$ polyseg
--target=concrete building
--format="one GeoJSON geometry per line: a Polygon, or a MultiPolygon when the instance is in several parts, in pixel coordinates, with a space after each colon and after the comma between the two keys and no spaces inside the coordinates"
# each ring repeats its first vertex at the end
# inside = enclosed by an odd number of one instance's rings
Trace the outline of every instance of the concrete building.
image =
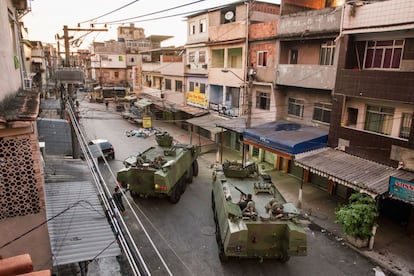
{"type": "Polygon", "coordinates": [[[4,258],[27,253],[31,255],[35,270],[51,268],[51,253],[47,227],[41,224],[46,220],[43,167],[43,160],[39,144],[36,119],[39,111],[40,95],[38,90],[25,90],[24,80],[30,78],[30,67],[25,68],[24,63],[32,61],[30,57],[26,57],[22,40],[24,31],[19,18],[29,10],[28,1],[22,0],[12,1],[0,1],[0,36],[2,40],[0,59],[0,69],[2,73],[0,79],[0,166],[1,170],[0,183],[0,229],[1,233],[0,242],[3,246],[0,253],[4,258]],[[28,231],[36,227],[37,231],[28,231]]]}

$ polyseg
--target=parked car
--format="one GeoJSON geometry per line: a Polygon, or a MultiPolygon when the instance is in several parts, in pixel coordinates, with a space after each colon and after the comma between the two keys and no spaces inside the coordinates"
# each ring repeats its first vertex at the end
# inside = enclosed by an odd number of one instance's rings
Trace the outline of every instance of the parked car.
{"type": "Polygon", "coordinates": [[[96,139],[89,142],[88,141],[88,145],[94,157],[102,157],[100,155],[100,151],[96,150],[94,150],[92,146],[94,145],[99,146],[102,153],[105,158],[114,159],[115,159],[115,151],[113,146],[108,140],[102,139],[96,139]]]}

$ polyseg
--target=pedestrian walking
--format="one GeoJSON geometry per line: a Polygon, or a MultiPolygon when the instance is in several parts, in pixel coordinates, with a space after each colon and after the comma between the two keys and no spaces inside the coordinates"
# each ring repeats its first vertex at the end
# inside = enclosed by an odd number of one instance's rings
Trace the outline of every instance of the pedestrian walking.
{"type": "Polygon", "coordinates": [[[113,198],[116,205],[122,216],[125,217],[125,208],[123,202],[123,194],[121,192],[119,186],[115,187],[115,191],[113,195],[113,198]]]}
{"type": "Polygon", "coordinates": [[[108,110],[109,102],[107,101],[105,101],[106,110],[108,110]]]}

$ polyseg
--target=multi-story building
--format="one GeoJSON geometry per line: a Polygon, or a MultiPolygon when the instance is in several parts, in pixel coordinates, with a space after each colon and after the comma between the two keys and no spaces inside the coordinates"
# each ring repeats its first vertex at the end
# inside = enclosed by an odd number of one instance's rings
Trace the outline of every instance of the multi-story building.
{"type": "Polygon", "coordinates": [[[119,86],[126,87],[127,83],[126,56],[125,43],[113,40],[103,42],[94,42],[90,50],[91,54],[90,66],[91,74],[92,79],[101,87],[106,86],[119,86]]]}
{"type": "Polygon", "coordinates": [[[19,19],[28,9],[28,1],[24,0],[0,1],[0,37],[2,37],[0,61],[0,69],[2,73],[0,77],[0,194],[0,226],[1,232],[0,243],[4,245],[0,250],[0,255],[6,258],[15,255],[29,253],[36,269],[40,268],[45,269],[51,267],[51,257],[48,233],[46,227],[38,227],[47,220],[45,206],[43,161],[40,149],[37,131],[37,121],[40,99],[40,94],[35,90],[25,90],[23,80],[31,75],[30,68],[24,68],[26,57],[23,50],[23,41],[25,33],[22,29],[22,25],[19,19]],[[19,239],[15,239],[19,233],[15,229],[36,229],[36,231],[30,231],[19,239]]]}
{"type": "Polygon", "coordinates": [[[207,86],[208,88],[208,67],[209,55],[208,46],[209,36],[208,32],[209,28],[209,21],[208,12],[204,11],[187,17],[187,41],[184,47],[186,51],[185,64],[185,69],[186,81],[185,85],[186,89],[186,103],[191,106],[199,107],[204,109],[208,109],[207,86]]]}
{"type": "Polygon", "coordinates": [[[347,153],[385,165],[389,171],[386,183],[376,182],[371,188],[379,194],[391,196],[380,201],[380,208],[386,212],[392,212],[392,218],[410,223],[411,232],[414,232],[414,200],[412,191],[414,186],[414,174],[408,171],[414,171],[414,128],[412,119],[414,111],[414,97],[412,90],[414,83],[414,38],[413,25],[414,3],[408,0],[394,0],[365,4],[351,3],[345,6],[341,36],[341,46],[337,78],[333,96],[332,117],[329,138],[329,145],[333,148],[337,147],[347,153]],[[393,183],[401,184],[397,189],[393,183]]]}
{"type": "Polygon", "coordinates": [[[46,88],[47,78],[46,63],[43,45],[41,41],[31,41],[31,60],[30,71],[32,74],[32,85],[37,88],[38,88],[40,92],[43,92],[46,88]]]}
{"type": "Polygon", "coordinates": [[[125,43],[126,55],[126,62],[127,72],[126,74],[128,85],[133,88],[133,77],[135,73],[133,68],[139,68],[142,60],[149,60],[150,56],[144,54],[140,54],[140,51],[147,51],[147,50],[160,48],[160,42],[167,39],[171,38],[171,36],[152,36],[146,37],[145,32],[143,28],[137,27],[136,28],[134,24],[130,24],[130,26],[122,26],[118,27],[118,41],[125,43]]]}
{"type": "Polygon", "coordinates": [[[296,156],[295,163],[305,169],[304,182],[310,181],[323,186],[332,194],[346,197],[354,191],[360,191],[370,195],[377,200],[382,214],[389,214],[391,219],[408,224],[412,233],[414,229],[414,201],[412,196],[414,173],[413,152],[413,103],[414,99],[410,90],[414,83],[412,45],[414,40],[412,16],[414,9],[413,1],[405,0],[383,1],[349,2],[343,5],[340,31],[335,41],[335,51],[334,64],[337,58],[336,76],[331,95],[328,147],[296,156]]]}
{"type": "MultiPolygon", "coordinates": [[[[197,127],[197,132],[215,141],[222,140],[228,146],[234,149],[240,150],[239,130],[246,125],[245,120],[250,125],[252,114],[252,106],[255,98],[256,87],[266,86],[261,90],[263,98],[273,93],[273,74],[268,72],[275,70],[270,68],[275,65],[269,56],[269,63],[264,65],[262,57],[265,52],[275,55],[275,40],[273,44],[268,40],[271,36],[275,39],[276,23],[279,12],[279,5],[271,4],[257,1],[238,2],[210,9],[192,16],[188,18],[188,38],[186,46],[187,52],[187,71],[189,87],[187,101],[190,104],[209,109],[213,113],[202,118],[195,118],[187,121],[197,127]],[[228,123],[226,118],[244,118],[244,120],[233,120],[231,125],[239,125],[238,131],[226,131],[221,138],[215,136],[223,129],[215,128],[216,124],[228,123]],[[261,62],[257,63],[256,56],[261,49],[261,62]],[[259,75],[254,78],[258,68],[259,63],[259,75]],[[249,50],[250,37],[253,47],[249,50]],[[213,114],[219,114],[221,118],[213,114]],[[254,66],[251,62],[255,62],[254,66]]],[[[265,102],[253,106],[266,109],[270,109],[265,102]]],[[[262,118],[267,117],[265,113],[262,118]]]]}

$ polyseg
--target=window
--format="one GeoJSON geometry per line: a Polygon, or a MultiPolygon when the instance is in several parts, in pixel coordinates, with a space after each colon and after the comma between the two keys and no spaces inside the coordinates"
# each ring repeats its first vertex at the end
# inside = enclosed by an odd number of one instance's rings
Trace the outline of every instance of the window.
{"type": "Polygon", "coordinates": [[[367,106],[365,125],[365,130],[366,130],[387,135],[391,134],[393,120],[394,108],[389,107],[375,106],[367,106]]]}
{"type": "Polygon", "coordinates": [[[205,83],[201,83],[199,84],[200,88],[200,93],[205,94],[206,83],[205,85],[205,83]]]}
{"type": "Polygon", "coordinates": [[[171,90],[171,79],[165,79],[165,89],[167,90],[171,90]]]}
{"type": "Polygon", "coordinates": [[[196,52],[192,51],[190,53],[189,51],[188,58],[188,62],[190,63],[194,63],[195,61],[195,53],[196,52]]]}
{"type": "Polygon", "coordinates": [[[206,31],[206,25],[207,27],[206,21],[207,20],[203,19],[201,20],[200,21],[199,28],[199,32],[201,33],[205,33],[206,31]]]}
{"type": "Polygon", "coordinates": [[[205,94],[206,89],[206,85],[205,83],[191,82],[190,80],[189,85],[189,91],[191,92],[195,92],[196,88],[195,90],[196,87],[198,91],[199,89],[199,93],[204,94],[205,94]]]}
{"type": "Polygon", "coordinates": [[[294,49],[290,50],[290,55],[289,64],[297,64],[298,62],[298,51],[297,49],[294,49]]]}
{"type": "Polygon", "coordinates": [[[366,41],[365,46],[364,69],[375,68],[399,69],[404,45],[404,40],[388,40],[386,41],[366,41]]]}
{"type": "Polygon", "coordinates": [[[400,131],[399,137],[402,138],[408,139],[410,136],[411,126],[412,122],[412,118],[413,114],[407,113],[403,113],[402,115],[400,131]]]}
{"type": "Polygon", "coordinates": [[[266,67],[267,65],[268,52],[266,51],[259,51],[257,55],[257,65],[260,66],[266,67]]]}
{"type": "Polygon", "coordinates": [[[332,108],[332,104],[328,103],[314,103],[312,120],[318,121],[326,123],[330,123],[330,116],[332,108]]]}
{"type": "Polygon", "coordinates": [[[266,110],[270,110],[270,93],[262,92],[257,91],[256,94],[256,108],[266,110]]]}
{"type": "Polygon", "coordinates": [[[195,23],[190,23],[190,28],[189,33],[190,35],[194,35],[196,30],[196,26],[195,23]]]}
{"type": "Polygon", "coordinates": [[[288,114],[300,117],[303,117],[304,104],[304,100],[301,100],[293,98],[289,98],[288,109],[288,114]]]}
{"type": "Polygon", "coordinates": [[[213,49],[212,52],[212,67],[217,68],[223,68],[224,66],[224,49],[213,49]]]}
{"type": "Polygon", "coordinates": [[[229,48],[228,50],[228,54],[227,67],[232,68],[242,68],[242,48],[229,48]]]}
{"type": "Polygon", "coordinates": [[[119,78],[119,72],[114,72],[114,76],[115,78],[119,78]]]}
{"type": "Polygon", "coordinates": [[[334,55],[335,46],[335,42],[334,41],[330,41],[321,44],[320,61],[320,65],[333,65],[334,55]]]}
{"type": "Polygon", "coordinates": [[[200,51],[199,54],[199,63],[204,64],[206,63],[206,51],[200,51]]]}
{"type": "Polygon", "coordinates": [[[175,83],[175,90],[178,92],[182,92],[182,81],[178,80],[176,80],[175,83]]]}

